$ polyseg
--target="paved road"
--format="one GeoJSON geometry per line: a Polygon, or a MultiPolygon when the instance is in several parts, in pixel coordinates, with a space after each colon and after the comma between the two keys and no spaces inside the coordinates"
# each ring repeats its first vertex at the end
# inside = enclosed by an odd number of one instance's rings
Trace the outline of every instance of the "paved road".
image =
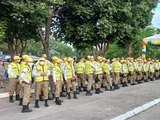
{"type": "Polygon", "coordinates": [[[159,104],[155,106],[137,115],[127,120],[160,120],[160,104],[159,104]]]}
{"type": "Polygon", "coordinates": [[[45,103],[41,102],[40,104],[40,108],[35,110],[34,106],[34,102],[32,97],[31,104],[31,109],[34,111],[31,113],[24,113],[26,114],[21,113],[21,108],[22,107],[18,106],[18,102],[10,103],[8,103],[8,98],[2,99],[0,99],[0,120],[19,120],[17,119],[26,120],[48,120],[52,119],[59,120],[110,120],[110,119],[122,114],[135,108],[146,103],[158,98],[160,98],[160,80],[156,81],[155,81],[134,86],[130,86],[125,88],[121,88],[120,90],[112,92],[108,91],[103,93],[99,95],[95,95],[95,94],[91,97],[87,97],[86,98],[85,93],[81,93],[81,95],[77,96],[80,98],[77,100],[72,99],[70,100],[64,98],[64,102],[62,106],[57,106],[53,101],[49,101],[50,108],[45,108],[43,104],[45,103]]]}

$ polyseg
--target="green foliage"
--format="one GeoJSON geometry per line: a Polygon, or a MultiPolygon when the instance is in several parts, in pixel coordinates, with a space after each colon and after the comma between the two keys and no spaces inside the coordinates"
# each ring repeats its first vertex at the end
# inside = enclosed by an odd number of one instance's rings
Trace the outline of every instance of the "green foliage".
{"type": "Polygon", "coordinates": [[[134,38],[138,33],[140,29],[144,29],[146,26],[150,25],[152,17],[152,10],[156,7],[158,0],[153,1],[147,0],[138,0],[140,1],[134,0],[100,0],[82,0],[76,1],[78,0],[72,0],[69,4],[65,4],[68,8],[59,13],[59,17],[61,32],[62,35],[64,35],[66,41],[73,44],[77,49],[81,49],[90,48],[94,45],[96,45],[100,43],[114,43],[118,44],[118,46],[122,47],[129,45],[131,41],[132,42],[134,38]]]}

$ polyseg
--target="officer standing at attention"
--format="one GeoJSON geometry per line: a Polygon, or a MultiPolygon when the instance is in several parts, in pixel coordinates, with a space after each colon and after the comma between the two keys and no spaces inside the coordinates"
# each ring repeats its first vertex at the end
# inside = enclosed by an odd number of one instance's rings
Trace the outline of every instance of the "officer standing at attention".
{"type": "Polygon", "coordinates": [[[48,102],[48,83],[49,79],[50,71],[48,67],[45,63],[45,59],[44,58],[40,58],[38,64],[37,62],[33,69],[33,73],[32,73],[35,78],[35,108],[39,108],[39,103],[38,105],[39,100],[39,96],[41,93],[41,89],[44,95],[45,103],[45,107],[49,107],[48,102]]]}
{"type": "Polygon", "coordinates": [[[98,56],[97,59],[94,64],[95,68],[95,74],[94,72],[95,76],[95,90],[96,88],[95,94],[98,94],[103,92],[100,90],[102,82],[102,67],[100,62],[102,61],[102,57],[98,56]]]}
{"type": "Polygon", "coordinates": [[[114,78],[115,76],[114,81],[114,89],[119,89],[120,87],[119,88],[118,83],[120,79],[120,75],[121,65],[117,58],[116,58],[114,62],[112,63],[112,67],[114,74],[114,78]]]}
{"type": "MultiPolygon", "coordinates": [[[[19,80],[20,68],[20,64],[19,63],[21,58],[18,56],[14,56],[13,58],[13,62],[9,64],[8,68],[9,82],[9,102],[12,102],[10,103],[14,102],[13,97],[15,91],[17,86],[20,82],[19,80]]],[[[16,93],[16,100],[19,100],[19,93],[16,93]]]]}
{"type": "Polygon", "coordinates": [[[62,90],[63,78],[62,70],[61,65],[62,62],[61,59],[57,59],[56,62],[55,66],[54,66],[52,71],[53,73],[52,72],[53,77],[53,81],[55,86],[55,95],[56,99],[55,102],[57,105],[61,105],[62,104],[62,100],[58,99],[60,98],[60,94],[62,90]]]}
{"type": "Polygon", "coordinates": [[[83,58],[81,59],[80,60],[76,65],[76,72],[78,81],[78,85],[79,89],[78,87],[80,93],[81,91],[82,93],[82,87],[84,91],[86,91],[85,82],[85,71],[84,58],[83,58]]]}
{"type": "Polygon", "coordinates": [[[85,72],[88,82],[87,90],[86,95],[87,96],[92,96],[92,93],[90,92],[92,84],[93,78],[94,66],[93,62],[94,60],[93,56],[87,56],[87,60],[88,59],[85,63],[85,72]]]}
{"type": "Polygon", "coordinates": [[[73,94],[73,98],[76,99],[77,99],[76,92],[76,84],[75,75],[75,71],[73,65],[73,59],[72,58],[68,58],[67,61],[64,72],[64,76],[66,83],[67,91],[68,99],[72,99],[71,98],[70,88],[72,88],[73,94]]]}
{"type": "Polygon", "coordinates": [[[23,104],[22,112],[24,113],[27,112],[31,112],[33,111],[29,109],[29,105],[31,92],[32,76],[32,71],[33,59],[30,57],[29,56],[26,60],[26,64],[23,65],[22,72],[20,76],[20,77],[22,81],[21,89],[23,94],[22,96],[23,104]]]}

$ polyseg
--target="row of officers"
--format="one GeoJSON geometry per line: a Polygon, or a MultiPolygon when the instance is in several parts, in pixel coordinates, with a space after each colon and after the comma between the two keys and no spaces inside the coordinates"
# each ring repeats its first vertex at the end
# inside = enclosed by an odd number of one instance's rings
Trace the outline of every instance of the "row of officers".
{"type": "Polygon", "coordinates": [[[100,56],[98,56],[95,60],[93,56],[87,56],[87,59],[82,58],[76,63],[71,57],[60,59],[54,56],[52,58],[51,63],[48,59],[47,61],[47,57],[44,53],[41,58],[35,63],[32,58],[27,55],[23,55],[21,59],[19,56],[14,56],[13,61],[9,64],[8,68],[9,86],[9,102],[14,102],[13,97],[14,93],[16,93],[16,100],[21,100],[19,105],[23,105],[22,112],[33,112],[29,107],[31,92],[31,88],[33,83],[35,83],[35,108],[39,108],[39,100],[44,100],[45,102],[44,106],[48,108],[48,100],[53,100],[55,97],[55,102],[57,105],[61,105],[63,101],[59,97],[66,97],[70,100],[72,94],[74,99],[77,99],[77,94],[80,92],[85,91],[87,96],[92,96],[93,93],[91,91],[95,87],[95,94],[99,94],[103,92],[101,88],[103,87],[106,92],[108,90],[113,91],[120,88],[119,86],[121,83],[123,88],[129,85],[127,84],[134,85],[139,84],[143,82],[148,82],[159,78],[160,74],[160,68],[159,61],[150,59],[146,60],[129,58],[125,59],[115,58],[111,60],[100,56]]]}

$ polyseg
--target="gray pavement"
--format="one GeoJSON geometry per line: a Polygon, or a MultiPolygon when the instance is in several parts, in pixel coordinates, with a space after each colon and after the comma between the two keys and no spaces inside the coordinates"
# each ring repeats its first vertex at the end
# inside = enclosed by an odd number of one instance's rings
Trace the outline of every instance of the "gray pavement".
{"type": "Polygon", "coordinates": [[[31,99],[31,101],[30,108],[34,111],[31,113],[21,113],[21,108],[22,107],[18,106],[19,102],[10,103],[8,102],[8,98],[2,99],[0,99],[0,120],[19,120],[17,119],[26,120],[49,120],[53,119],[58,120],[109,120],[115,117],[133,109],[137,107],[160,97],[160,80],[141,84],[140,85],[125,87],[127,88],[122,88],[119,90],[111,92],[109,91],[101,93],[103,94],[98,95],[94,95],[90,97],[86,97],[84,93],[80,93],[82,94],[78,95],[79,99],[75,100],[73,99],[69,100],[63,97],[64,101],[63,106],[59,106],[55,105],[54,101],[49,101],[50,108],[45,108],[44,106],[44,102],[40,102],[40,108],[38,109],[34,108],[34,98],[31,99]]]}

